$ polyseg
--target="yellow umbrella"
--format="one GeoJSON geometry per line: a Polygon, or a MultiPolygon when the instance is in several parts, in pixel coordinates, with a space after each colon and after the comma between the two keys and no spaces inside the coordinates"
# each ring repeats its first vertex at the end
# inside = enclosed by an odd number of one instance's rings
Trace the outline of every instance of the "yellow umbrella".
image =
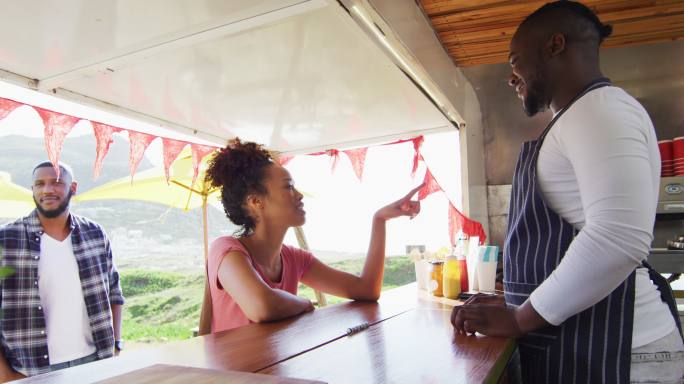
{"type": "Polygon", "coordinates": [[[208,254],[207,213],[207,203],[220,204],[220,196],[219,189],[210,187],[204,180],[208,157],[200,165],[200,171],[194,185],[192,183],[193,175],[192,156],[189,150],[184,150],[170,167],[168,184],[162,167],[150,169],[137,173],[132,181],[128,176],[110,182],[75,196],[74,200],[79,202],[117,199],[143,201],[161,204],[185,210],[189,210],[202,207],[203,213],[203,229],[204,251],[205,261],[208,254]]]}
{"type": "Polygon", "coordinates": [[[33,198],[32,191],[16,184],[12,183],[10,174],[6,172],[0,172],[0,217],[7,218],[16,218],[25,216],[35,208],[35,204],[33,198]]]}

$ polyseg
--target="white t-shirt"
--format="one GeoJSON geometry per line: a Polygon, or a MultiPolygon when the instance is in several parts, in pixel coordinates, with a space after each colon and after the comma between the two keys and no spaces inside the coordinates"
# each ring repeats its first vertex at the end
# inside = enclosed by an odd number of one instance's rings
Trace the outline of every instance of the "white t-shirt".
{"type": "MultiPolygon", "coordinates": [[[[570,109],[562,115],[550,130],[541,148],[537,164],[537,177],[540,190],[548,206],[580,231],[556,269],[529,297],[536,311],[549,322],[556,325],[599,302],[617,287],[649,254],[657,202],[660,174],[660,157],[654,128],[646,111],[636,100],[620,88],[610,86],[593,90],[574,103],[570,109]]],[[[644,268],[637,269],[632,347],[636,348],[665,336],[675,328],[674,320],[644,268]]]]}
{"type": "Polygon", "coordinates": [[[41,237],[41,249],[38,270],[38,283],[41,302],[46,323],[49,359],[51,365],[69,361],[90,355],[96,351],[81,285],[78,266],[74,254],[70,235],[63,241],[58,241],[44,233],[41,237]]]}

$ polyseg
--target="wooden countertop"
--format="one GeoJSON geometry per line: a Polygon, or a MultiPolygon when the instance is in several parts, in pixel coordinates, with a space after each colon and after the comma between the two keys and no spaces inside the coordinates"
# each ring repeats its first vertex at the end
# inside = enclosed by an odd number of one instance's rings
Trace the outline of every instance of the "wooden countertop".
{"type": "Polygon", "coordinates": [[[384,292],[379,302],[349,302],[319,309],[297,317],[273,323],[255,324],[224,332],[170,343],[162,347],[123,353],[118,357],[95,362],[22,380],[21,383],[67,383],[100,381],[157,364],[167,364],[226,371],[252,372],[327,382],[438,382],[497,382],[514,348],[514,340],[481,336],[456,336],[449,321],[450,311],[457,301],[434,298],[416,289],[415,283],[384,292]],[[347,337],[347,329],[364,323],[370,324],[369,328],[347,337]]]}

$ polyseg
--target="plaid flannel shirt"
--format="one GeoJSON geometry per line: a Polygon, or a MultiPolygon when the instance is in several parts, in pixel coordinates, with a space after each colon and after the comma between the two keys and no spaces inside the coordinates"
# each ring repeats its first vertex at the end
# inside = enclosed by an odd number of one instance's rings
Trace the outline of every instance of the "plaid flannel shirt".
{"type": "MultiPolygon", "coordinates": [[[[0,228],[0,246],[2,250],[1,265],[13,268],[15,273],[0,282],[0,305],[2,309],[0,346],[5,357],[15,371],[29,376],[49,372],[49,359],[45,319],[41,304],[38,285],[38,268],[40,256],[40,241],[43,230],[35,210],[30,215],[0,228]]],[[[114,337],[111,310],[111,304],[123,304],[124,300],[119,283],[119,276],[114,264],[109,240],[101,227],[92,221],[70,213],[69,219],[74,255],[78,265],[81,284],[93,338],[99,359],[111,357],[114,351],[114,337]]]]}

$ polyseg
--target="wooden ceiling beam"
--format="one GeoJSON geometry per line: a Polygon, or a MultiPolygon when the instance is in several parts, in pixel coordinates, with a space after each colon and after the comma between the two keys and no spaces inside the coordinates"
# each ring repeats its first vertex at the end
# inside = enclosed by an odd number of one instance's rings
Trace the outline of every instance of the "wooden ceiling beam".
{"type": "MultiPolygon", "coordinates": [[[[458,66],[465,66],[496,63],[507,61],[508,45],[517,27],[524,18],[546,2],[545,0],[420,0],[420,4],[429,18],[442,44],[458,66]]],[[[616,47],[684,39],[684,0],[585,0],[584,3],[596,12],[601,20],[614,26],[614,34],[604,43],[604,47],[616,47]]]]}

